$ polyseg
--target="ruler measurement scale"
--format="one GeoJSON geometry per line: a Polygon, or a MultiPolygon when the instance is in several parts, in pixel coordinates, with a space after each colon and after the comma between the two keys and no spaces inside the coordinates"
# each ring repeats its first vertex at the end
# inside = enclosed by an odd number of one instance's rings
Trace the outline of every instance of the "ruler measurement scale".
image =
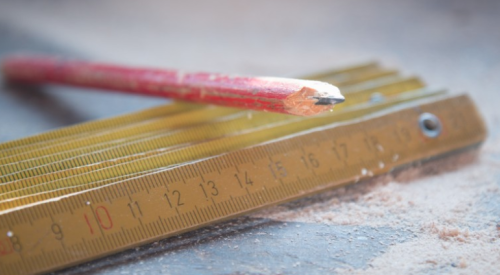
{"type": "Polygon", "coordinates": [[[3,143],[0,143],[0,156],[8,156],[14,153],[26,151],[30,148],[34,148],[74,137],[76,135],[94,133],[100,130],[108,129],[133,123],[135,123],[168,115],[172,115],[200,108],[203,106],[190,103],[175,102],[175,104],[164,106],[154,107],[149,109],[111,118],[98,120],[79,124],[63,128],[56,131],[52,131],[29,137],[3,143]]]}

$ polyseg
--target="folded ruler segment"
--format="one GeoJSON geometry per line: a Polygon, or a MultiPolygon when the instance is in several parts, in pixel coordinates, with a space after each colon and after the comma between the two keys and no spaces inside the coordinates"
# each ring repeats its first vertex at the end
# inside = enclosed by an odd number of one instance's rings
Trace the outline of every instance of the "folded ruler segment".
{"type": "Polygon", "coordinates": [[[346,85],[346,98],[352,102],[329,115],[308,119],[217,108],[200,110],[190,105],[175,105],[124,117],[94,122],[8,143],[1,148],[2,176],[0,208],[0,274],[29,274],[57,269],[204,226],[269,206],[285,202],[387,172],[394,168],[479,144],[485,139],[486,129],[474,105],[467,96],[434,98],[439,92],[425,89],[418,79],[400,77],[382,70],[373,63],[321,76],[346,85]],[[177,124],[166,130],[157,127],[163,123],[170,123],[168,117],[176,117],[177,124]],[[169,145],[152,143],[174,138],[179,141],[169,145]],[[207,141],[207,124],[217,129],[207,141]],[[183,139],[192,139],[191,144],[182,143],[183,139]],[[159,148],[168,150],[147,154],[159,148]],[[128,152],[141,155],[132,157],[128,152]],[[97,154],[103,150],[110,154],[97,154]],[[101,161],[109,164],[100,167],[101,161]]]}

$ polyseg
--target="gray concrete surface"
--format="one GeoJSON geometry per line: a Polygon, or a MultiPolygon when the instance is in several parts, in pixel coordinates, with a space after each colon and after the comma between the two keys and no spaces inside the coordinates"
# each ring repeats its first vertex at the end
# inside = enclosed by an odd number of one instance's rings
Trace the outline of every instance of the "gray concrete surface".
{"type": "MultiPolygon", "coordinates": [[[[439,274],[444,273],[493,274],[500,270],[499,231],[500,225],[500,130],[500,49],[500,1],[246,1],[117,1],[45,1],[0,1],[0,56],[17,51],[47,52],[131,64],[262,75],[293,76],[368,60],[379,60],[386,66],[417,74],[432,86],[449,88],[452,93],[468,92],[480,107],[491,133],[477,160],[449,170],[417,177],[412,180],[376,180],[272,209],[268,211],[132,250],[59,272],[63,274],[181,274],[265,274],[386,273],[439,274]]],[[[0,95],[0,141],[5,141],[88,120],[114,115],[164,103],[165,100],[84,91],[62,87],[47,87],[37,89],[2,88],[0,95]]]]}

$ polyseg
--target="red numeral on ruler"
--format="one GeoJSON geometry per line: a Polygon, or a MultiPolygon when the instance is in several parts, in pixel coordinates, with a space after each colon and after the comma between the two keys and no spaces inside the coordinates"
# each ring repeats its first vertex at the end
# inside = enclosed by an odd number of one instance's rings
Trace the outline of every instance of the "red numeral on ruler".
{"type": "MultiPolygon", "coordinates": [[[[109,212],[106,207],[102,206],[99,206],[94,210],[95,216],[100,227],[105,230],[108,230],[113,228],[113,222],[109,212]]],[[[85,214],[84,213],[84,217],[87,224],[89,228],[90,233],[94,235],[94,231],[89,219],[87,215],[85,214]]]]}

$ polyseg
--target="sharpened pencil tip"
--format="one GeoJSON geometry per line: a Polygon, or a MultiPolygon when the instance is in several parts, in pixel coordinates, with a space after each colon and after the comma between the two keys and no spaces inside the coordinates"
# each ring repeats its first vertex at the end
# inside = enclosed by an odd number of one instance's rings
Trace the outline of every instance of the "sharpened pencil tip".
{"type": "Polygon", "coordinates": [[[317,81],[308,81],[307,86],[308,87],[313,89],[317,92],[310,98],[315,99],[314,105],[332,105],[344,102],[345,100],[344,96],[341,93],[339,89],[335,86],[328,83],[317,81]]]}
{"type": "Polygon", "coordinates": [[[318,100],[317,101],[315,104],[316,105],[332,105],[341,103],[345,101],[345,98],[343,97],[312,97],[318,100]]]}

